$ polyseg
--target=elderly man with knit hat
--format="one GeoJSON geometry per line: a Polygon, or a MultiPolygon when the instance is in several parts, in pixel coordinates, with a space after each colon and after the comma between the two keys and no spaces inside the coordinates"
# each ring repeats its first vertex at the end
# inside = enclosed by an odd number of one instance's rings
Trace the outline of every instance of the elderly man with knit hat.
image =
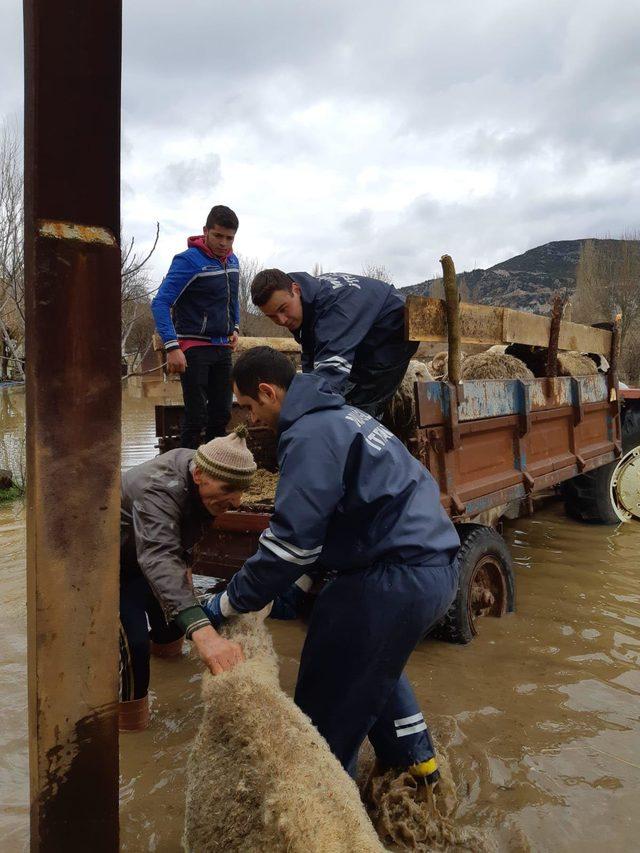
{"type": "Polygon", "coordinates": [[[149,718],[148,694],[150,652],[167,657],[181,652],[183,635],[192,641],[204,663],[215,673],[229,669],[243,658],[240,646],[218,635],[194,593],[190,570],[193,548],[211,517],[238,506],[243,492],[255,476],[256,464],[246,444],[246,427],[242,426],[228,436],[215,438],[197,449],[177,448],[122,473],[121,495],[120,704],[120,730],[137,730],[147,727],[149,718]]]}

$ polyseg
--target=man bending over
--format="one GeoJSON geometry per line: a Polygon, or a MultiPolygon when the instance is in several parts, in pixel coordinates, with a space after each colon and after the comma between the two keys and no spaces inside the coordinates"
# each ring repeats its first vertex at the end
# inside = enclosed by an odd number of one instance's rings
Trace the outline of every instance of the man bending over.
{"type": "Polygon", "coordinates": [[[302,371],[322,373],[336,391],[343,393],[347,401],[377,418],[381,417],[386,403],[393,395],[404,377],[409,361],[418,349],[418,343],[405,341],[404,322],[404,301],[392,285],[367,277],[340,273],[322,274],[316,277],[303,272],[285,273],[275,268],[259,272],[251,284],[252,302],[276,324],[288,328],[302,347],[302,371]]]}
{"type": "Polygon", "coordinates": [[[422,714],[403,668],[415,646],[448,609],[459,585],[456,558],[460,539],[441,506],[438,488],[429,473],[383,425],[336,394],[322,374],[297,375],[288,358],[268,347],[258,347],[239,357],[232,374],[238,402],[249,409],[253,421],[277,431],[280,478],[270,527],[261,535],[258,551],[232,579],[226,591],[213,596],[204,606],[214,625],[235,614],[258,611],[307,572],[334,570],[334,576],[321,591],[313,610],[303,650],[294,701],[309,716],[347,771],[354,775],[359,746],[368,735],[382,768],[407,768],[430,784],[438,778],[433,746],[422,714]]]}

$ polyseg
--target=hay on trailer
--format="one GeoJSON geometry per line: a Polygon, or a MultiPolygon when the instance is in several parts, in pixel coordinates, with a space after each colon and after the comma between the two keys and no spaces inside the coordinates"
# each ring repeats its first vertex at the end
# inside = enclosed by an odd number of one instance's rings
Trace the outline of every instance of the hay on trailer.
{"type": "Polygon", "coordinates": [[[534,375],[524,363],[515,357],[506,354],[486,352],[469,355],[462,364],[462,380],[471,380],[533,379],[534,375]]]}
{"type": "Polygon", "coordinates": [[[559,376],[571,376],[576,377],[594,375],[598,374],[598,368],[595,362],[589,356],[573,351],[559,352],[557,358],[559,376]]]}
{"type": "Polygon", "coordinates": [[[256,472],[254,479],[248,489],[246,489],[243,495],[243,506],[249,506],[259,504],[273,505],[279,477],[279,473],[273,473],[264,469],[259,468],[256,472]]]}
{"type": "Polygon", "coordinates": [[[310,721],[279,686],[277,661],[271,638],[261,618],[254,614],[231,620],[223,633],[243,646],[246,661],[218,677],[205,673],[203,680],[204,716],[188,761],[184,845],[188,853],[208,853],[212,851],[255,853],[372,853],[384,850],[366,813],[357,788],[310,721]]]}
{"type": "Polygon", "coordinates": [[[383,423],[397,436],[405,443],[415,432],[417,425],[417,417],[415,401],[415,391],[414,386],[416,381],[432,381],[433,379],[425,363],[417,360],[411,360],[402,382],[387,405],[383,419],[383,423]]]}

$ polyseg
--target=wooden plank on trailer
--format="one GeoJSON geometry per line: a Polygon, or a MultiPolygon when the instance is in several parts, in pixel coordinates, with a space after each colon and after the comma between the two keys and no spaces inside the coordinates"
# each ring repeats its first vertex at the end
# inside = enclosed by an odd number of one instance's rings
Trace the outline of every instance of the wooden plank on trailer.
{"type": "MultiPolygon", "coordinates": [[[[447,341],[446,311],[442,300],[410,295],[406,301],[406,336],[408,340],[419,341],[447,341]]],[[[504,309],[498,307],[460,303],[460,316],[462,340],[466,343],[484,343],[488,345],[502,342],[502,313],[504,309]]]]}
{"type": "MultiPolygon", "coordinates": [[[[460,303],[461,330],[463,343],[484,344],[488,345],[516,343],[542,347],[548,347],[551,318],[503,307],[460,303]]],[[[406,301],[405,326],[407,340],[431,342],[446,341],[446,315],[443,302],[429,297],[409,296],[406,301]]],[[[575,323],[563,321],[560,326],[559,349],[596,353],[608,356],[611,349],[611,332],[575,323]]]]}

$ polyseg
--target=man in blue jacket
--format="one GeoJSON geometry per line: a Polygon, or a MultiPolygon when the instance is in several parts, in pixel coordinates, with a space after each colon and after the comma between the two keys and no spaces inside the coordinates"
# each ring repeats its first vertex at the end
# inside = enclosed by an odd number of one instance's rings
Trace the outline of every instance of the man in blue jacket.
{"type": "Polygon", "coordinates": [[[456,559],[459,543],[457,533],[441,506],[436,482],[394,435],[371,416],[345,403],[322,375],[297,375],[287,357],[268,347],[258,347],[240,356],[233,370],[234,388],[238,401],[250,410],[252,420],[277,432],[280,476],[270,527],[261,534],[258,551],[232,579],[226,591],[213,597],[204,607],[214,624],[239,613],[258,611],[307,573],[332,571],[332,579],[324,586],[315,604],[301,658],[295,701],[314,723],[346,770],[354,775],[359,746],[368,735],[381,766],[407,768],[430,784],[438,778],[433,746],[422,714],[403,668],[415,646],[448,609],[459,585],[456,559]]]}
{"type": "Polygon", "coordinates": [[[238,293],[239,283],[239,263],[232,251],[234,238],[239,224],[236,214],[228,207],[217,205],[211,209],[201,235],[189,237],[187,250],[175,256],[152,304],[153,315],[167,354],[167,372],[180,374],[185,409],[181,446],[196,449],[202,442],[224,435],[231,411],[231,354],[237,345],[240,317],[238,293]]]}
{"type": "Polygon", "coordinates": [[[275,324],[288,328],[302,347],[302,372],[321,372],[337,392],[344,394],[347,401],[377,418],[382,416],[385,406],[403,380],[408,364],[420,344],[405,340],[404,300],[391,284],[371,278],[343,273],[325,273],[315,277],[303,272],[285,273],[275,268],[259,272],[251,284],[252,300],[275,324]]]}

